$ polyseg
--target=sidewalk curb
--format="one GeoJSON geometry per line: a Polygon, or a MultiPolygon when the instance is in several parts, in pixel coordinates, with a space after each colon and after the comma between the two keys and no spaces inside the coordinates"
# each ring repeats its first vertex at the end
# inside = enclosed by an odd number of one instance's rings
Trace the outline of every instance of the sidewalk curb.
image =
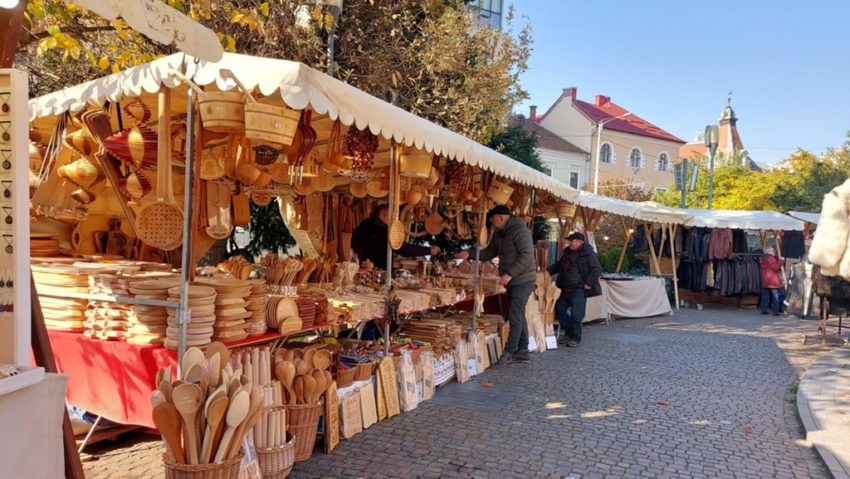
{"type": "Polygon", "coordinates": [[[836,479],[850,479],[850,443],[847,439],[850,435],[850,415],[846,411],[850,410],[850,400],[840,398],[850,393],[850,347],[845,346],[821,354],[806,372],[799,384],[796,397],[798,414],[806,430],[806,436],[836,479]]]}

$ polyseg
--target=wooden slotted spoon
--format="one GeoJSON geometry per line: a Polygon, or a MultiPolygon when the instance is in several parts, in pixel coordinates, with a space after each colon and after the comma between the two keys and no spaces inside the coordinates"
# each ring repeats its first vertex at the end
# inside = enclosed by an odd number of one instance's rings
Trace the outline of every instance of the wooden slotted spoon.
{"type": "MultiPolygon", "coordinates": [[[[405,227],[399,219],[399,207],[401,191],[400,184],[400,176],[397,170],[399,169],[397,165],[394,177],[395,187],[393,193],[394,204],[393,219],[389,228],[388,239],[390,245],[392,249],[398,249],[403,245],[405,238],[405,227]]],[[[397,158],[392,158],[391,161],[397,161],[397,158]]]]}
{"type": "Polygon", "coordinates": [[[158,114],[159,118],[158,131],[157,190],[157,201],[146,206],[139,212],[136,218],[136,229],[140,240],[146,244],[167,251],[175,250],[183,243],[183,212],[174,201],[171,179],[170,110],[170,89],[164,86],[160,89],[159,96],[158,114]]]}

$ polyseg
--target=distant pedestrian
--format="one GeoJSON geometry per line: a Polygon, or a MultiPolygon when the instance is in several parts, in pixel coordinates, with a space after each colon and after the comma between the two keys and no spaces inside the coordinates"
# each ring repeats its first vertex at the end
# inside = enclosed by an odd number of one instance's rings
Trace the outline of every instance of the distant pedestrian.
{"type": "Polygon", "coordinates": [[[599,279],[602,273],[602,269],[596,254],[592,247],[585,242],[585,236],[579,232],[574,232],[567,237],[569,244],[564,250],[559,261],[547,268],[551,275],[558,275],[556,284],[562,290],[555,306],[555,314],[565,335],[563,342],[569,347],[579,347],[582,337],[582,323],[585,316],[587,298],[602,294],[599,279]]]}
{"type": "Polygon", "coordinates": [[[761,283],[760,306],[761,314],[768,314],[767,310],[770,305],[773,315],[778,317],[781,308],[780,299],[780,289],[782,286],[779,274],[786,261],[777,257],[774,248],[766,248],[764,254],[760,259],[761,271],[761,283]]]}

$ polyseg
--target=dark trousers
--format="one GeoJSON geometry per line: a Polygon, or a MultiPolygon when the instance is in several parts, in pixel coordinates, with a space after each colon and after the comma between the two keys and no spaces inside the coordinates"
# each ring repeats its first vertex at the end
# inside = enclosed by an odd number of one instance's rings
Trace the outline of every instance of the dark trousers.
{"type": "Polygon", "coordinates": [[[582,336],[582,323],[585,316],[587,297],[584,289],[577,289],[570,292],[566,290],[562,291],[555,305],[555,316],[564,332],[566,338],[580,343],[582,336]]]}
{"type": "Polygon", "coordinates": [[[506,289],[509,301],[508,316],[508,321],[510,325],[510,329],[505,351],[509,353],[524,352],[528,352],[529,348],[529,340],[527,324],[525,312],[527,303],[534,286],[534,281],[522,284],[514,285],[509,284],[506,289]]]}
{"type": "Polygon", "coordinates": [[[780,310],[779,288],[762,288],[760,295],[760,308],[761,312],[766,314],[768,306],[770,306],[774,315],[778,315],[780,310]]]}

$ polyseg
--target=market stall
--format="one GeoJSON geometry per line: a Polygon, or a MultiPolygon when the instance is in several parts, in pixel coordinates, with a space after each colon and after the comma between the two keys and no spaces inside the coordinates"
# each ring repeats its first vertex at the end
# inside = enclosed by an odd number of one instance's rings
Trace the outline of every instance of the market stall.
{"type": "MultiPolygon", "coordinates": [[[[310,350],[328,351],[341,400],[349,371],[362,371],[361,380],[373,377],[379,361],[415,355],[414,368],[434,370],[434,381],[469,377],[499,357],[504,327],[485,315],[484,298],[501,292],[492,264],[404,259],[387,247],[386,271],[351,257],[354,226],[366,220],[374,205],[389,199],[388,243],[397,248],[441,233],[469,241],[486,241],[485,211],[494,204],[508,204],[519,216],[530,217],[538,208],[576,199],[578,191],[483,146],[298,63],[229,54],[216,64],[178,54],[30,101],[32,206],[38,217],[32,228],[39,242],[32,250],[34,278],[58,362],[70,376],[69,400],[111,420],[148,426],[156,422],[158,404],[145,395],[167,378],[186,378],[188,351],[216,344],[250,353],[280,351],[284,341],[303,358],[310,350]],[[251,207],[269,205],[274,199],[301,252],[301,256],[267,254],[255,264],[232,258],[202,269],[194,266],[211,245],[250,221],[251,207]],[[377,317],[384,325],[376,342],[346,337],[377,317]],[[453,313],[453,305],[473,298],[473,314],[453,313]]],[[[391,370],[406,375],[403,364],[394,364],[381,376],[389,386],[391,370]]],[[[545,331],[540,321],[538,348],[545,351],[545,331]]],[[[248,366],[233,363],[232,375],[248,366]]],[[[547,312],[545,303],[538,305],[541,316],[547,312]]]]}

